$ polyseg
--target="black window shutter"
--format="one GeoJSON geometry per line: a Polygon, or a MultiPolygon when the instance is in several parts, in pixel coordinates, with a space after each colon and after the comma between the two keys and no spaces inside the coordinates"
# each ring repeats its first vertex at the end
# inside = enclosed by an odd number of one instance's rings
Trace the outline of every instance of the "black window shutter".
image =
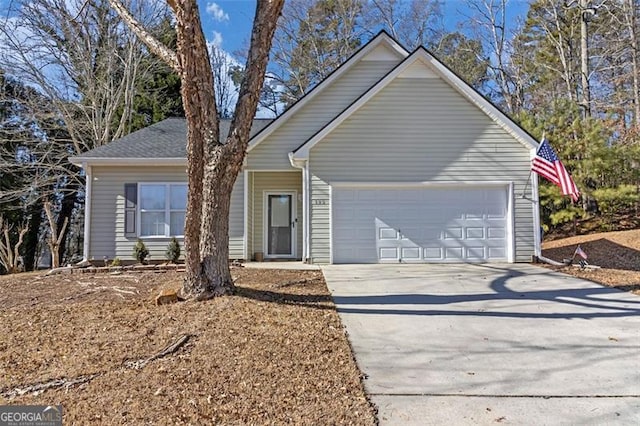
{"type": "Polygon", "coordinates": [[[135,236],[136,232],[136,218],[137,196],[137,183],[126,183],[124,186],[125,202],[124,217],[124,221],[125,235],[131,236],[135,236]]]}

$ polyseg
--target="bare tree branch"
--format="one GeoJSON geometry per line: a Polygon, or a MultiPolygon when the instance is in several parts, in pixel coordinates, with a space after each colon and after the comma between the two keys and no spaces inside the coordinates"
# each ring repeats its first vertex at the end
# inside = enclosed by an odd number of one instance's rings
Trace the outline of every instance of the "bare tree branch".
{"type": "MultiPolygon", "coordinates": [[[[108,0],[112,7],[129,27],[150,50],[169,65],[175,72],[180,73],[181,71],[181,65],[178,60],[177,54],[150,34],[143,26],[129,11],[121,2],[120,0],[108,0]]],[[[175,12],[175,2],[169,0],[168,2],[175,12]]]]}

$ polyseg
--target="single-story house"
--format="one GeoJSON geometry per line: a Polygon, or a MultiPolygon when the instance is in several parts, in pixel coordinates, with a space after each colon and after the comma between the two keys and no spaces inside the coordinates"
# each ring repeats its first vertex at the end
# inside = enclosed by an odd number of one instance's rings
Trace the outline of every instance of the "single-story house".
{"type": "MultiPolygon", "coordinates": [[[[432,262],[527,262],[540,253],[537,177],[530,174],[530,164],[538,144],[535,139],[422,47],[410,53],[383,31],[275,120],[255,120],[245,163],[233,190],[230,220],[230,258],[296,259],[316,263],[432,262]]],[[[146,243],[154,259],[163,259],[169,238],[183,233],[186,198],[186,122],[172,117],[70,160],[83,167],[87,175],[84,250],[85,259],[115,258],[130,259],[133,246],[139,237],[146,243]]],[[[221,122],[221,134],[228,132],[229,122],[221,122]]]]}

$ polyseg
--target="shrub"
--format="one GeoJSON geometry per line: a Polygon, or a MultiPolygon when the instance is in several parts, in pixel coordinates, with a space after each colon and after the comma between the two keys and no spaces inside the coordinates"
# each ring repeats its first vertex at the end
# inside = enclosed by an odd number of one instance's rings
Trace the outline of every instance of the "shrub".
{"type": "Polygon", "coordinates": [[[118,266],[122,266],[122,264],[121,260],[117,257],[111,261],[110,266],[114,267],[118,266]]]}
{"type": "Polygon", "coordinates": [[[174,237],[172,237],[168,244],[167,251],[166,249],[165,255],[168,260],[173,263],[177,263],[180,256],[181,252],[180,246],[178,240],[174,237]]]}
{"type": "Polygon", "coordinates": [[[133,253],[133,257],[140,263],[145,264],[146,259],[149,255],[149,252],[144,243],[142,240],[138,239],[134,247],[133,253]]]}

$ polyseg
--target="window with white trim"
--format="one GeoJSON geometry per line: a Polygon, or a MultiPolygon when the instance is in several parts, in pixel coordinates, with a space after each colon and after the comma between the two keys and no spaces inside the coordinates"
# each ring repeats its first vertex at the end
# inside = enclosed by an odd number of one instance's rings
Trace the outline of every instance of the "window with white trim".
{"type": "Polygon", "coordinates": [[[140,237],[159,236],[183,236],[186,212],[187,196],[187,184],[182,184],[140,183],[139,188],[140,237]]]}

